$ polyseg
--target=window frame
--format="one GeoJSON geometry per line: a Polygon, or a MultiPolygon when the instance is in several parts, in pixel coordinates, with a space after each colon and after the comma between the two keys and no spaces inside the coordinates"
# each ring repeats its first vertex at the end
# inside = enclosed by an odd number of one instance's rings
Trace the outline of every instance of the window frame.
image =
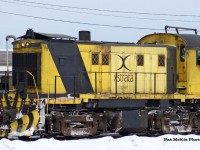
{"type": "Polygon", "coordinates": [[[99,53],[97,52],[93,52],[95,53],[92,53],[92,58],[91,56],[92,61],[91,59],[92,63],[91,61],[92,65],[98,65],[99,63],[99,53]],[[95,56],[96,55],[98,57],[94,58],[93,56],[95,56]],[[96,61],[96,59],[97,59],[97,60],[96,61]]]}
{"type": "Polygon", "coordinates": [[[165,55],[163,54],[159,54],[158,57],[158,67],[165,67],[165,55]]]}
{"type": "Polygon", "coordinates": [[[137,57],[137,66],[144,66],[144,55],[140,54],[138,54],[137,57]]]}
{"type": "Polygon", "coordinates": [[[180,47],[179,51],[180,49],[180,61],[183,62],[185,61],[185,57],[186,49],[185,45],[181,44],[180,47]]]}
{"type": "Polygon", "coordinates": [[[200,63],[200,49],[197,49],[196,52],[196,65],[198,65],[199,67],[200,63]]]}
{"type": "Polygon", "coordinates": [[[109,65],[109,53],[102,53],[102,65],[109,65]],[[103,57],[106,56],[107,58],[103,57]],[[106,61],[104,61],[106,59],[106,61]],[[105,59],[104,58],[105,58],[105,59]]]}

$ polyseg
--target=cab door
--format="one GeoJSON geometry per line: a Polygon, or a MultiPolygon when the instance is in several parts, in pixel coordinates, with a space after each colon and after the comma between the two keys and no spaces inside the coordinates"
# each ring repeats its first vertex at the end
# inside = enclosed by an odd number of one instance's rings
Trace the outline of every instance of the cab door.
{"type": "Polygon", "coordinates": [[[178,46],[177,53],[178,51],[177,60],[177,68],[178,84],[177,89],[178,89],[180,93],[185,93],[187,81],[187,77],[186,72],[187,72],[186,67],[186,49],[185,45],[181,44],[178,46]]]}

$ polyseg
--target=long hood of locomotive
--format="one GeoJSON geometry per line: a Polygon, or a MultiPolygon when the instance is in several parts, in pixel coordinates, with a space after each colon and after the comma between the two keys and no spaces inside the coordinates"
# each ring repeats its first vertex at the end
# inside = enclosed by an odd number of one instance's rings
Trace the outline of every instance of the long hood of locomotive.
{"type": "MultiPolygon", "coordinates": [[[[40,93],[61,94],[97,93],[173,93],[176,82],[176,53],[173,47],[159,46],[144,46],[129,44],[96,43],[94,42],[79,42],[67,40],[56,40],[53,39],[40,42],[40,47],[36,48],[21,48],[14,49],[13,58],[13,72],[17,72],[18,70],[31,71],[35,76],[40,93]],[[159,67],[159,57],[162,56],[162,65],[159,67]],[[35,59],[33,61],[33,55],[35,59]],[[25,60],[20,62],[19,60],[25,60]]],[[[28,86],[29,91],[34,90],[32,77],[28,76],[29,85],[28,86]]],[[[15,74],[14,84],[17,85],[17,75],[15,74]]]]}
{"type": "Polygon", "coordinates": [[[147,45],[121,44],[87,44],[79,43],[78,46],[82,57],[93,89],[95,93],[122,93],[127,94],[146,93],[174,93],[176,84],[176,52],[174,47],[165,46],[147,45]],[[98,61],[95,62],[96,57],[98,57],[98,61]],[[108,55],[108,58],[103,56],[108,55]]]}

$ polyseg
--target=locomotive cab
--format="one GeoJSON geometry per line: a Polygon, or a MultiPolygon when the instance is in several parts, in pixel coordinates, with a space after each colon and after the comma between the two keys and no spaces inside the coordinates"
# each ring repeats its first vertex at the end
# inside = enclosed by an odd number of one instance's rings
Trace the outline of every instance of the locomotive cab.
{"type": "Polygon", "coordinates": [[[177,67],[177,83],[176,87],[178,92],[184,94],[200,94],[200,80],[198,76],[200,72],[199,61],[200,55],[199,57],[200,42],[199,44],[200,38],[200,36],[195,34],[181,34],[161,33],[156,33],[158,34],[154,34],[148,35],[142,38],[138,41],[138,44],[147,43],[153,43],[171,45],[175,46],[177,55],[176,59],[177,67]]]}

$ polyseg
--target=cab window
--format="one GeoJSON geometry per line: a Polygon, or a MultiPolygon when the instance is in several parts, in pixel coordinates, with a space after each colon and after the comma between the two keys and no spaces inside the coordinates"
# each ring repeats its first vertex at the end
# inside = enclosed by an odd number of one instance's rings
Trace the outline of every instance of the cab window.
{"type": "Polygon", "coordinates": [[[180,61],[184,62],[185,60],[185,52],[186,50],[184,45],[182,43],[180,46],[180,61]]]}
{"type": "Polygon", "coordinates": [[[197,50],[196,53],[196,65],[200,65],[200,50],[197,50]]]}

